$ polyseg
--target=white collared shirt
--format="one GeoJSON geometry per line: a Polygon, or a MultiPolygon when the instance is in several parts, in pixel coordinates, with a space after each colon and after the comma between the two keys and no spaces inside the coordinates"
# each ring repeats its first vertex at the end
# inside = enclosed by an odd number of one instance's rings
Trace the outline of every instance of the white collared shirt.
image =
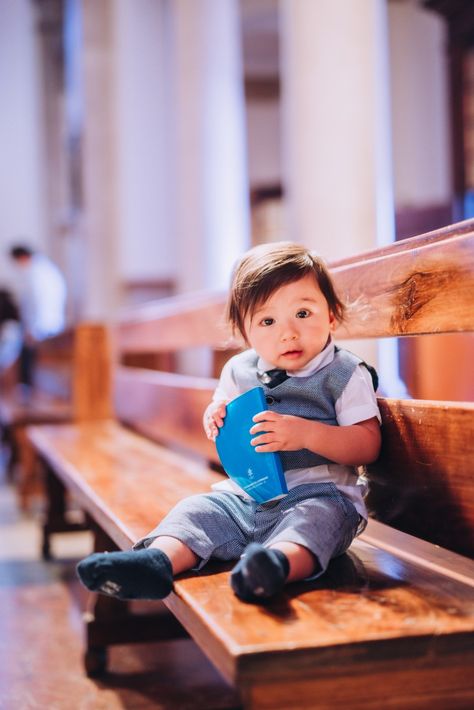
{"type": "Polygon", "coordinates": [[[41,254],[34,254],[29,264],[17,269],[18,280],[15,289],[20,310],[21,319],[24,330],[36,340],[41,340],[61,332],[65,326],[66,286],[64,278],[56,265],[45,256],[41,254]]]}
{"type": "MultiPolygon", "coordinates": [[[[311,483],[327,481],[333,482],[336,486],[353,504],[362,518],[367,519],[367,511],[364,501],[367,485],[365,479],[361,478],[354,467],[334,463],[307,468],[287,470],[285,474],[288,490],[304,483],[311,483]]],[[[358,365],[341,395],[335,404],[336,419],[339,425],[344,426],[350,425],[376,417],[381,420],[370,374],[365,366],[358,365]]],[[[219,382],[213,397],[213,401],[228,401],[242,394],[232,376],[232,365],[230,360],[223,368],[219,382]]],[[[331,342],[303,368],[287,373],[291,377],[308,377],[334,360],[335,344],[331,342]]],[[[232,492],[248,497],[231,479],[226,479],[213,486],[214,489],[232,492]]],[[[259,358],[257,365],[258,371],[265,371],[273,368],[273,365],[259,358]]]]}

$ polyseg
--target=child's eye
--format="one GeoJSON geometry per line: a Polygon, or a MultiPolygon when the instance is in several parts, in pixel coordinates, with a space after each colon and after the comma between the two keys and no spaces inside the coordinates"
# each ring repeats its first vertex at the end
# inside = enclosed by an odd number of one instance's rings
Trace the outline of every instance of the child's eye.
{"type": "Polygon", "coordinates": [[[304,309],[300,310],[299,310],[296,315],[297,318],[305,318],[309,317],[310,313],[308,310],[304,309]]]}
{"type": "Polygon", "coordinates": [[[263,318],[260,323],[264,326],[269,326],[273,324],[274,323],[274,319],[272,318],[263,318]]]}

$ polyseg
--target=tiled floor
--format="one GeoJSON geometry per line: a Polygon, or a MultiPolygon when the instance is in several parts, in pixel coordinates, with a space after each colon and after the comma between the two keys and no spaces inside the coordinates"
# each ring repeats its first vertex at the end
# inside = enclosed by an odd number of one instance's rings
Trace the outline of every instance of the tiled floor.
{"type": "Polygon", "coordinates": [[[17,508],[14,490],[6,484],[0,474],[0,710],[138,710],[165,709],[190,710],[237,707],[235,696],[191,640],[114,648],[110,650],[108,671],[99,681],[86,678],[82,665],[82,628],[81,615],[88,602],[88,596],[76,581],[74,570],[76,561],[91,550],[91,540],[88,533],[55,536],[53,551],[56,560],[45,564],[39,557],[39,511],[21,515],[17,508]]]}

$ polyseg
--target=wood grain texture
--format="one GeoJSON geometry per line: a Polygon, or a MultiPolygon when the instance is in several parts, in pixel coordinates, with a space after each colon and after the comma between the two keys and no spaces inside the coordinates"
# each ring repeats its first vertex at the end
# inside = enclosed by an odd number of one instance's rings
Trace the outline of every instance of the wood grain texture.
{"type": "MultiPolygon", "coordinates": [[[[336,331],[336,338],[367,338],[474,330],[474,219],[445,229],[395,243],[383,248],[329,265],[339,295],[348,305],[347,321],[336,331]]],[[[130,309],[116,325],[115,334],[118,349],[122,352],[167,352],[205,345],[214,348],[242,347],[242,341],[232,339],[230,332],[224,321],[225,293],[201,293],[171,298],[130,309]]]]}
{"type": "Polygon", "coordinates": [[[113,420],[100,420],[73,425],[29,427],[29,435],[35,446],[63,482],[75,495],[83,507],[119,547],[127,548],[178,502],[186,495],[208,491],[212,484],[221,480],[221,476],[202,465],[160,446],[125,428],[113,420]],[[142,496],[138,495],[139,490],[147,493],[142,496]]]}
{"type": "Polygon", "coordinates": [[[414,250],[389,252],[366,262],[360,262],[335,268],[332,272],[339,295],[348,306],[348,321],[336,331],[336,339],[347,338],[367,338],[474,330],[474,232],[426,245],[414,250]]]}
{"type": "Polygon", "coordinates": [[[355,255],[331,262],[331,268],[338,268],[359,262],[364,262],[389,254],[394,254],[411,250],[415,250],[421,247],[438,242],[444,242],[449,239],[474,232],[474,219],[468,219],[456,223],[447,225],[441,228],[415,236],[399,240],[387,245],[355,254],[355,255]]]}
{"type": "Polygon", "coordinates": [[[226,295],[222,293],[204,292],[190,295],[188,294],[158,301],[151,304],[143,305],[130,309],[121,317],[116,326],[115,333],[117,347],[122,353],[133,352],[161,352],[174,351],[203,345],[226,349],[233,346],[235,342],[224,320],[224,308],[226,295]]]}
{"type": "Polygon", "coordinates": [[[204,433],[202,419],[204,411],[211,400],[216,384],[216,380],[193,377],[173,373],[155,372],[135,368],[117,367],[114,372],[114,398],[115,412],[118,419],[153,440],[187,449],[210,459],[218,461],[214,444],[207,439],[204,433]]]}
{"type": "Polygon", "coordinates": [[[472,475],[474,460],[474,404],[446,403],[409,400],[405,401],[378,399],[383,421],[382,436],[382,452],[377,462],[367,468],[370,483],[368,505],[375,517],[404,531],[468,556],[474,556],[474,480],[472,475]]]}
{"type": "Polygon", "coordinates": [[[360,534],[360,539],[398,556],[419,566],[425,567],[430,570],[447,575],[474,588],[474,560],[448,550],[406,533],[374,519],[370,517],[366,529],[360,534]]]}
{"type": "Polygon", "coordinates": [[[453,655],[451,667],[442,668],[433,660],[408,658],[405,663],[402,659],[396,668],[376,658],[364,666],[345,663],[339,675],[327,673],[325,669],[314,668],[314,673],[296,681],[280,680],[279,676],[273,681],[251,685],[244,692],[245,709],[257,708],[261,710],[300,710],[304,708],[319,710],[332,710],[336,708],[358,710],[388,708],[408,710],[452,710],[469,709],[472,705],[469,662],[460,653],[456,659],[453,655]]]}
{"type": "MultiPolygon", "coordinates": [[[[295,688],[296,698],[305,697],[305,687],[326,697],[341,683],[341,704],[361,674],[369,681],[377,676],[382,683],[384,678],[394,693],[400,693],[403,708],[404,688],[415,668],[419,670],[420,680],[412,679],[424,699],[437,693],[456,693],[474,699],[474,678],[463,671],[473,661],[474,599],[472,587],[453,577],[447,564],[435,570],[397,553],[396,544],[392,552],[360,538],[353,545],[350,553],[333,561],[325,577],[312,583],[290,585],[283,596],[265,606],[245,605],[234,596],[228,584],[228,567],[212,566],[197,574],[182,575],[175,583],[175,590],[165,603],[228,680],[245,689],[248,707],[269,707],[259,693],[276,681],[295,688]]],[[[113,422],[99,422],[73,426],[32,428],[30,435],[36,447],[88,511],[120,548],[126,548],[146,533],[182,496],[206,490],[218,476],[204,467],[134,435],[113,422]]],[[[284,707],[289,695],[282,692],[282,704],[274,707],[284,707]]],[[[374,704],[381,692],[369,691],[374,704]]]]}
{"type": "Polygon", "coordinates": [[[106,418],[110,417],[112,412],[111,395],[111,349],[108,332],[104,325],[96,323],[82,323],[76,327],[74,339],[73,374],[73,399],[74,419],[78,421],[106,418]]]}

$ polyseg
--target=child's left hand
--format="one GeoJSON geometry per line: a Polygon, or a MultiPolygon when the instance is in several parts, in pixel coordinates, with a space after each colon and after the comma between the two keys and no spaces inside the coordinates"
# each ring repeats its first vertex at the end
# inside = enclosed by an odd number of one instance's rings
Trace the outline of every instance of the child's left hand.
{"type": "Polygon", "coordinates": [[[309,421],[300,417],[289,415],[285,415],[270,411],[263,411],[253,417],[253,421],[257,423],[250,430],[250,435],[256,435],[250,442],[255,448],[257,452],[293,451],[306,448],[306,429],[309,421]]]}

